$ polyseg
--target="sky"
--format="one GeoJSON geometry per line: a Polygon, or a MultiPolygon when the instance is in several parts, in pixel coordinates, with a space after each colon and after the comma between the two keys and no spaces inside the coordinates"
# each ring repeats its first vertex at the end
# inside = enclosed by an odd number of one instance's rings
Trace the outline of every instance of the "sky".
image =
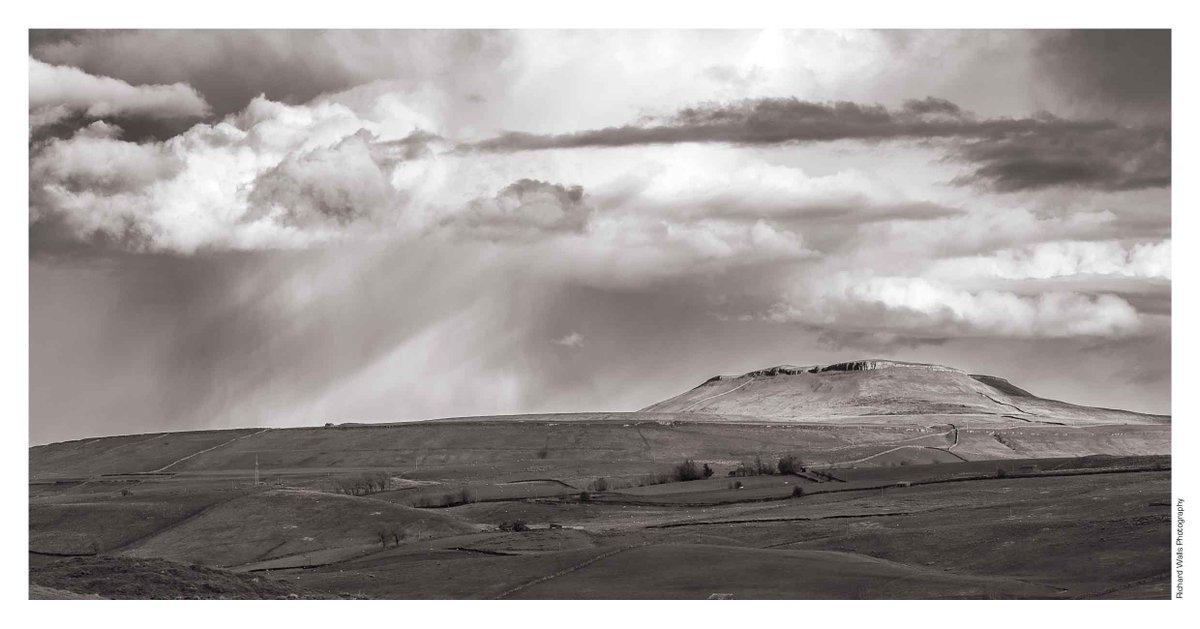
{"type": "Polygon", "coordinates": [[[689,389],[710,377],[777,365],[883,358],[929,362],[1000,376],[1044,398],[1170,414],[1171,281],[1170,40],[1169,31],[153,31],[31,31],[29,49],[30,443],[168,430],[411,420],[464,415],[635,410],[689,389]]]}

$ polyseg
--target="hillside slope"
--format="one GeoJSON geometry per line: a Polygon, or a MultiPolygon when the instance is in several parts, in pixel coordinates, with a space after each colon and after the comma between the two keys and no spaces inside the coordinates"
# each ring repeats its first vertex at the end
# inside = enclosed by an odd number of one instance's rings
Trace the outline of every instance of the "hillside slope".
{"type": "Polygon", "coordinates": [[[1170,417],[1077,405],[1040,398],[998,377],[972,374],[945,366],[882,360],[865,360],[827,365],[799,366],[784,365],[733,376],[717,376],[689,391],[641,410],[647,412],[747,415],[802,422],[819,422],[881,416],[916,415],[962,415],[962,425],[1000,420],[1073,426],[1130,424],[1169,425],[1170,417]]]}

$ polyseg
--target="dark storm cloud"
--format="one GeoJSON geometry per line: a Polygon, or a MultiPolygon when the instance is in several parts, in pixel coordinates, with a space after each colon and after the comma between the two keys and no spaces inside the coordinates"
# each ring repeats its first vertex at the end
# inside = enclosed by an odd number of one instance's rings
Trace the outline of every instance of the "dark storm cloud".
{"type": "MultiPolygon", "coordinates": [[[[435,31],[198,30],[84,31],[31,32],[30,55],[45,62],[75,66],[91,74],[110,76],[135,84],[184,82],[201,91],[218,115],[236,112],[259,94],[280,102],[303,103],[320,94],[344,89],[378,80],[416,80],[446,77],[448,68],[491,68],[507,55],[511,37],[502,31],[435,31]]],[[[487,80],[487,73],[468,71],[446,80],[487,80]]]]}
{"type": "Polygon", "coordinates": [[[841,101],[822,104],[793,98],[749,99],[731,103],[712,103],[682,109],[669,118],[647,118],[640,124],[552,135],[512,132],[465,147],[470,149],[498,152],[701,142],[715,142],[745,145],[827,142],[841,140],[880,141],[904,139],[961,141],[953,156],[973,166],[975,171],[958,182],[981,184],[1008,191],[1064,185],[1117,190],[1170,186],[1170,132],[1164,127],[1124,127],[1108,120],[1069,120],[1042,113],[1036,117],[979,119],[947,100],[932,97],[908,101],[899,109],[841,101]]]}
{"type": "Polygon", "coordinates": [[[468,146],[474,149],[497,152],[562,148],[605,147],[692,142],[719,142],[748,145],[762,145],[792,142],[817,142],[849,139],[880,140],[901,138],[972,137],[1035,130],[1045,125],[1043,121],[1028,119],[975,120],[947,101],[934,98],[911,100],[898,110],[890,110],[880,105],[867,105],[845,101],[822,103],[792,98],[749,99],[728,103],[710,103],[682,109],[670,117],[649,117],[639,124],[562,134],[546,135],[512,132],[468,146]]]}
{"type": "Polygon", "coordinates": [[[1166,128],[1147,127],[1136,128],[1111,127],[1084,131],[1074,128],[1047,129],[1045,133],[1027,133],[978,141],[962,147],[960,158],[976,167],[971,175],[959,178],[958,183],[973,184],[983,183],[1004,192],[1061,186],[1082,187],[1109,190],[1131,190],[1171,186],[1170,133],[1166,128]]]}
{"type": "Polygon", "coordinates": [[[1171,101],[1171,30],[1072,30],[1068,31],[1048,31],[1040,33],[1034,60],[1054,90],[1063,94],[1069,104],[1091,115],[1108,116],[1132,116],[1163,122],[1169,121],[1171,101]]]}

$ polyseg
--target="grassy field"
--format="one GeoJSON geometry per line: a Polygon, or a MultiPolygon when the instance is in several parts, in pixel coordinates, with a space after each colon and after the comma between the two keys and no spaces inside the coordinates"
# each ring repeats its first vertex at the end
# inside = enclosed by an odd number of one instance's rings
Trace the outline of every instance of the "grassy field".
{"type": "Polygon", "coordinates": [[[914,567],[854,553],[799,550],[775,550],[713,545],[664,543],[631,548],[554,579],[538,583],[512,594],[513,598],[553,599],[574,598],[622,599],[703,598],[719,593],[731,594],[736,598],[775,599],[982,598],[1045,598],[1054,594],[1054,588],[1003,578],[956,575],[934,569],[914,567]]]}
{"type": "Polygon", "coordinates": [[[1169,542],[1169,425],[1057,426],[1013,420],[987,427],[964,427],[941,415],[891,418],[891,423],[794,424],[763,421],[685,421],[685,414],[597,414],[427,422],[385,426],[200,432],[87,440],[30,449],[30,530],[31,596],[180,597],[603,598],[705,598],[718,592],[740,598],[979,598],[1166,597],[1169,542]],[[755,456],[771,462],[786,453],[831,476],[726,476],[755,456]],[[711,466],[715,476],[705,480],[659,483],[684,458],[711,466]],[[363,496],[340,493],[341,481],[365,474],[388,477],[387,489],[363,496]],[[104,574],[124,586],[106,589],[104,574]]]}
{"type": "Polygon", "coordinates": [[[377,537],[377,531],[397,531],[402,539],[436,537],[473,531],[475,527],[444,514],[396,505],[385,501],[302,490],[269,490],[253,493],[220,504],[124,551],[125,555],[137,557],[156,557],[185,562],[222,566],[233,566],[277,557],[315,552],[332,548],[382,544],[377,537]]]}

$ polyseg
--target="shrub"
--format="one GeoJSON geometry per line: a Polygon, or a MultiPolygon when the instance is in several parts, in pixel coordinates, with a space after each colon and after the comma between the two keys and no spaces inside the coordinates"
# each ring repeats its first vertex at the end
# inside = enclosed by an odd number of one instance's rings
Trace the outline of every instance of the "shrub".
{"type": "Polygon", "coordinates": [[[512,522],[512,531],[517,532],[523,532],[528,530],[527,523],[523,520],[516,520],[512,522]]]}
{"type": "Polygon", "coordinates": [[[740,489],[743,487],[743,483],[740,481],[735,481],[732,486],[733,489],[740,489]]]}
{"type": "Polygon", "coordinates": [[[132,490],[126,489],[121,489],[120,494],[120,495],[125,497],[132,496],[133,494],[132,490]]]}
{"type": "Polygon", "coordinates": [[[793,487],[792,494],[793,497],[799,497],[804,495],[804,490],[802,486],[797,485],[793,487]]]}
{"type": "Polygon", "coordinates": [[[582,502],[586,502],[590,501],[591,496],[589,492],[585,490],[579,494],[579,500],[582,502]]]}
{"type": "Polygon", "coordinates": [[[995,476],[998,478],[1007,478],[1008,474],[1007,470],[1003,468],[997,468],[995,476]]]}
{"type": "Polygon", "coordinates": [[[710,478],[714,473],[711,467],[705,462],[702,469],[702,473],[704,478],[710,478]]]}
{"type": "Polygon", "coordinates": [[[601,492],[609,490],[609,485],[608,481],[604,478],[597,478],[593,483],[593,487],[595,491],[601,492]]]}
{"type": "Polygon", "coordinates": [[[463,487],[460,491],[458,497],[460,502],[464,504],[476,502],[476,495],[474,491],[468,487],[463,487]]]}

